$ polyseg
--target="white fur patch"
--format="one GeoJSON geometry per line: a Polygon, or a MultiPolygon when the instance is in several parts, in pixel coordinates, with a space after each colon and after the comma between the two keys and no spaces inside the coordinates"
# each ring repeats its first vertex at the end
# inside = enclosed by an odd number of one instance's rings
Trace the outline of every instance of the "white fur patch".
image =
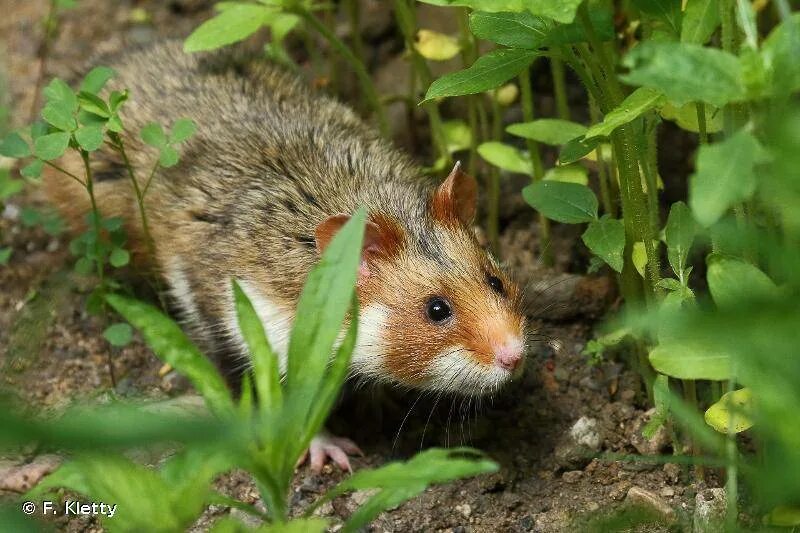
{"type": "Polygon", "coordinates": [[[462,346],[456,345],[444,350],[434,358],[429,369],[431,380],[428,385],[435,390],[473,395],[492,394],[511,379],[512,373],[495,365],[485,365],[479,363],[471,357],[469,350],[462,346]]]}
{"type": "Polygon", "coordinates": [[[166,269],[166,278],[169,285],[171,296],[179,303],[182,312],[185,316],[183,318],[190,320],[195,319],[198,315],[198,307],[185,271],[183,263],[179,256],[175,256],[170,259],[166,269]]]}
{"type": "Polygon", "coordinates": [[[389,309],[385,306],[380,304],[372,304],[361,310],[356,344],[352,356],[351,367],[353,374],[381,379],[387,375],[383,365],[384,341],[383,334],[385,330],[389,313],[389,309]]]}

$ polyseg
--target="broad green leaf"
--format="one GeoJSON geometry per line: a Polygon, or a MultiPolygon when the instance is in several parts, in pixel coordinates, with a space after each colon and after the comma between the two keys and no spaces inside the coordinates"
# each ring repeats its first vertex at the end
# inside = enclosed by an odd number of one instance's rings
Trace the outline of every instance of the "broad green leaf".
{"type": "Polygon", "coordinates": [[[76,112],[78,107],[78,100],[73,90],[62,80],[55,78],[44,88],[42,92],[48,103],[57,103],[64,107],[67,112],[72,113],[76,112]]]}
{"type": "Polygon", "coordinates": [[[193,120],[186,118],[183,118],[176,120],[172,127],[172,130],[168,141],[173,144],[182,142],[193,136],[196,131],[196,125],[193,120]]]}
{"type": "Polygon", "coordinates": [[[775,28],[764,41],[761,48],[761,57],[767,73],[767,79],[765,85],[772,95],[778,96],[783,95],[789,95],[800,89],[800,63],[796,60],[800,52],[800,13],[795,13],[775,28]]]}
{"type": "Polygon", "coordinates": [[[582,135],[569,141],[564,145],[559,153],[559,164],[566,164],[573,163],[591,154],[600,144],[602,139],[598,137],[587,139],[582,135]]]}
{"type": "Polygon", "coordinates": [[[472,141],[472,132],[467,123],[462,120],[450,120],[443,122],[442,127],[448,152],[453,153],[470,148],[472,141]]]}
{"type": "Polygon", "coordinates": [[[698,153],[695,173],[690,177],[689,190],[689,205],[695,218],[702,226],[707,227],[719,220],[725,212],[735,204],[751,197],[756,187],[755,165],[766,161],[765,150],[751,133],[742,130],[721,142],[701,146],[698,153]]]}
{"type": "Polygon", "coordinates": [[[632,262],[640,276],[645,277],[645,268],[648,261],[644,242],[638,241],[633,244],[631,255],[632,262]]]}
{"type": "Polygon", "coordinates": [[[184,42],[184,51],[188,53],[214,49],[240,41],[248,37],[270,21],[275,14],[276,10],[264,5],[244,3],[237,3],[199,26],[184,42]]]}
{"type": "Polygon", "coordinates": [[[626,97],[620,105],[608,113],[601,122],[593,125],[589,129],[585,134],[586,139],[601,136],[608,136],[618,127],[628,123],[632,121],[659,104],[662,99],[662,95],[660,91],[646,87],[640,87],[626,97]]]}
{"type": "Polygon", "coordinates": [[[707,280],[711,294],[717,306],[721,308],[733,309],[752,300],[764,301],[777,299],[780,295],[779,289],[775,284],[766,274],[756,267],[740,259],[713,254],[708,260],[707,280]]]}
{"type": "Polygon", "coordinates": [[[86,92],[81,92],[78,96],[79,105],[82,110],[106,119],[110,118],[112,114],[106,102],[98,96],[94,94],[86,92]]]}
{"type": "Polygon", "coordinates": [[[744,388],[726,393],[719,400],[707,409],[704,416],[706,423],[721,433],[739,433],[752,427],[753,400],[751,389],[744,388]]]}
{"type": "Polygon", "coordinates": [[[731,362],[729,354],[710,344],[694,340],[671,340],[654,347],[649,354],[649,359],[654,369],[669,376],[681,379],[689,379],[726,380],[731,379],[731,362]]]}
{"type": "Polygon", "coordinates": [[[130,255],[128,251],[122,248],[116,247],[111,252],[109,256],[109,262],[112,266],[116,268],[120,268],[126,265],[130,262],[130,255]]]}
{"type": "Polygon", "coordinates": [[[104,138],[104,134],[102,126],[82,126],[74,132],[76,142],[86,151],[94,151],[98,149],[102,146],[104,138]]]}
{"type": "Polygon", "coordinates": [[[425,29],[420,29],[417,33],[414,47],[420,55],[427,59],[437,61],[444,61],[454,58],[460,51],[460,44],[458,39],[449,35],[434,31],[425,29]]]}
{"type": "Polygon", "coordinates": [[[375,489],[379,490],[353,513],[345,524],[343,532],[356,532],[370,523],[380,512],[394,507],[420,494],[430,485],[449,482],[458,479],[497,471],[498,465],[475,450],[467,448],[444,449],[433,448],[417,454],[408,461],[391,463],[376,469],[359,471],[343,481],[327,493],[309,510],[308,514],[320,505],[350,491],[375,489]]]}
{"type": "MultiPolygon", "coordinates": [[[[545,42],[549,46],[555,46],[585,42],[588,40],[584,27],[579,20],[568,24],[559,24],[552,28],[549,33],[545,42]]],[[[615,31],[612,11],[600,3],[589,5],[589,17],[597,37],[600,41],[609,41],[615,38],[615,31]]]]}
{"type": "Polygon", "coordinates": [[[633,4],[642,12],[664,24],[672,34],[677,35],[680,33],[681,25],[681,0],[633,0],[633,4]]]}
{"type": "Polygon", "coordinates": [[[282,391],[280,383],[280,372],[278,358],[272,349],[263,327],[262,322],[239,282],[234,280],[233,285],[234,300],[238,319],[239,329],[247,345],[253,366],[253,377],[257,394],[264,410],[269,411],[275,411],[280,408],[282,401],[282,391]]]}
{"type": "Polygon", "coordinates": [[[166,145],[168,141],[167,137],[161,125],[155,122],[151,122],[142,127],[140,134],[143,141],[149,145],[156,148],[160,148],[166,145]]]}
{"type": "Polygon", "coordinates": [[[581,184],[585,186],[588,185],[588,172],[586,168],[579,164],[572,164],[568,165],[558,166],[547,170],[542,179],[581,184]]]}
{"type": "Polygon", "coordinates": [[[12,132],[5,137],[0,144],[0,155],[12,158],[22,158],[31,155],[30,145],[16,132],[12,132]]]}
{"type": "Polygon", "coordinates": [[[116,74],[114,70],[108,67],[103,66],[99,66],[92,69],[84,78],[80,86],[79,91],[88,93],[97,94],[101,91],[107,82],[116,74]]]}
{"type": "Polygon", "coordinates": [[[133,332],[131,326],[126,323],[116,323],[105,329],[103,333],[104,338],[112,345],[118,347],[122,347],[128,345],[131,341],[133,332]]]}
{"type": "Polygon", "coordinates": [[[570,121],[558,119],[540,119],[529,122],[512,124],[507,127],[506,131],[514,135],[550,145],[562,145],[586,133],[587,128],[580,124],[570,121]]]}
{"type": "Polygon", "coordinates": [[[85,276],[91,274],[94,268],[94,261],[87,257],[80,257],[76,262],[74,266],[75,272],[81,275],[85,276]]]}
{"type": "Polygon", "coordinates": [[[499,142],[492,141],[480,144],[477,149],[480,156],[489,163],[507,171],[525,174],[531,174],[533,170],[532,164],[528,155],[515,147],[499,142]]]}
{"type": "Polygon", "coordinates": [[[682,22],[680,38],[681,42],[702,45],[708,42],[714,32],[718,27],[720,23],[718,0],[688,0],[682,22]]]}
{"type": "Polygon", "coordinates": [[[527,9],[534,14],[549,18],[562,23],[571,23],[575,18],[577,9],[583,0],[526,0],[527,9]]]}
{"type": "Polygon", "coordinates": [[[0,172],[0,206],[3,201],[20,192],[24,188],[25,182],[21,180],[11,179],[9,174],[6,170],[5,172],[0,172]]]}
{"type": "Polygon", "coordinates": [[[723,113],[719,109],[707,104],[689,103],[682,106],[676,106],[668,102],[660,107],[659,112],[663,118],[673,121],[679,125],[682,129],[696,133],[699,133],[699,121],[697,111],[697,105],[702,105],[705,110],[706,133],[713,133],[721,131],[723,124],[723,113]]]}
{"type": "Polygon", "coordinates": [[[623,80],[633,85],[648,87],[661,91],[670,100],[679,105],[695,101],[707,102],[720,107],[730,102],[745,100],[746,94],[741,65],[737,57],[721,50],[683,43],[646,41],[631,50],[623,59],[623,65],[629,68],[630,72],[622,76],[623,80]]]}
{"type": "Polygon", "coordinates": [[[13,252],[13,249],[9,247],[0,248],[0,265],[7,265],[13,252]]]}
{"type": "Polygon", "coordinates": [[[509,47],[535,50],[544,45],[549,32],[555,26],[552,22],[526,11],[520,12],[491,12],[477,11],[470,14],[470,29],[476,37],[494,42],[509,47]]]}
{"type": "Polygon", "coordinates": [[[467,69],[448,74],[434,81],[428,89],[423,102],[437,98],[479,93],[498,87],[528,67],[538,55],[535,51],[516,49],[498,49],[481,56],[467,69]]]}
{"type": "Polygon", "coordinates": [[[598,202],[594,193],[586,186],[573,183],[541,180],[525,187],[523,191],[523,198],[534,208],[548,218],[562,223],[575,223],[590,222],[597,219],[598,202]]]}
{"type": "Polygon", "coordinates": [[[70,138],[70,133],[66,132],[58,132],[45,135],[37,138],[34,144],[34,155],[43,160],[53,160],[63,155],[67,148],[70,138]]]}
{"type": "Polygon", "coordinates": [[[68,108],[61,102],[52,101],[46,104],[43,109],[41,115],[43,119],[57,129],[69,132],[74,130],[77,126],[77,122],[74,116],[74,112],[68,108]]]}
{"type": "Polygon", "coordinates": [[[528,11],[534,14],[554,19],[559,22],[568,23],[574,19],[576,11],[582,0],[561,0],[557,1],[551,0],[419,0],[425,3],[441,6],[453,6],[468,7],[477,11],[496,12],[519,12],[528,11]]]}
{"type": "Polygon", "coordinates": [[[609,215],[605,215],[598,220],[591,221],[582,236],[582,239],[588,248],[596,255],[602,259],[617,272],[621,272],[623,267],[623,253],[625,245],[625,238],[624,225],[621,220],[611,218],[609,215]]]}
{"type": "Polygon", "coordinates": [[[145,340],[156,355],[188,378],[204,398],[210,410],[219,415],[227,415],[233,411],[233,404],[227,386],[211,361],[203,355],[181,330],[177,324],[154,307],[143,302],[116,294],[108,294],[105,300],[132,325],[141,331],[145,340]]]}
{"type": "Polygon", "coordinates": [[[662,374],[658,374],[653,383],[653,399],[656,412],[642,429],[642,433],[646,438],[650,439],[654,436],[656,431],[666,422],[669,414],[669,404],[671,397],[669,386],[669,378],[662,374]]]}
{"type": "Polygon", "coordinates": [[[682,278],[684,270],[686,266],[686,261],[697,230],[696,224],[688,207],[681,201],[675,203],[671,206],[664,232],[667,249],[668,260],[672,269],[676,276],[682,278]]]}
{"type": "Polygon", "coordinates": [[[735,12],[738,24],[744,35],[744,41],[742,45],[752,50],[757,50],[758,46],[758,31],[756,19],[756,14],[750,1],[737,0],[735,12]]]}

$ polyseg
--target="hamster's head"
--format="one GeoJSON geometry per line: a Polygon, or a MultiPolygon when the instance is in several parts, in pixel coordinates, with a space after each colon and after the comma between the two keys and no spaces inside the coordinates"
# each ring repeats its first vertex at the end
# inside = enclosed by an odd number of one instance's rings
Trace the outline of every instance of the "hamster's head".
{"type": "MultiPolygon", "coordinates": [[[[433,191],[418,219],[402,221],[384,213],[372,213],[366,229],[358,289],[361,306],[358,339],[352,362],[354,374],[415,388],[475,395],[491,394],[520,374],[525,358],[525,317],[521,308],[521,291],[477,241],[470,227],[476,211],[477,183],[456,166],[446,180],[433,191]]],[[[328,219],[317,228],[317,243],[321,249],[348,218],[342,214],[328,219]]]]}

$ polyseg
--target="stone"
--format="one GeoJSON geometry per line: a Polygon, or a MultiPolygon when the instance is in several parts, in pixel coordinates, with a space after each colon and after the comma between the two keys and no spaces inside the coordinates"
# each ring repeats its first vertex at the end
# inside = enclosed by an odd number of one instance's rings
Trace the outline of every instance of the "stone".
{"type": "Polygon", "coordinates": [[[583,476],[583,472],[579,470],[572,471],[567,471],[562,474],[562,480],[566,483],[573,484],[578,482],[583,476]]]}
{"type": "Polygon", "coordinates": [[[472,509],[470,505],[466,503],[458,505],[455,506],[455,510],[462,514],[465,518],[469,518],[472,513],[472,509]]]}
{"type": "Polygon", "coordinates": [[[632,486],[628,491],[626,497],[626,501],[633,505],[649,510],[658,515],[661,520],[666,524],[673,524],[676,520],[676,513],[672,507],[657,495],[638,486],[632,486]]]}
{"type": "Polygon", "coordinates": [[[665,425],[661,425],[655,432],[652,437],[648,438],[642,434],[642,430],[655,413],[655,408],[650,410],[638,416],[634,422],[632,435],[630,440],[635,449],[642,455],[657,455],[663,452],[670,444],[670,438],[669,433],[665,425]]]}
{"type": "Polygon", "coordinates": [[[725,529],[725,519],[727,504],[727,498],[724,488],[710,488],[698,492],[695,497],[695,506],[692,531],[695,533],[722,533],[725,529]]]}
{"type": "Polygon", "coordinates": [[[600,449],[601,439],[596,418],[581,417],[562,438],[554,450],[554,457],[559,467],[564,469],[571,470],[581,469],[591,461],[593,455],[600,449]]]}

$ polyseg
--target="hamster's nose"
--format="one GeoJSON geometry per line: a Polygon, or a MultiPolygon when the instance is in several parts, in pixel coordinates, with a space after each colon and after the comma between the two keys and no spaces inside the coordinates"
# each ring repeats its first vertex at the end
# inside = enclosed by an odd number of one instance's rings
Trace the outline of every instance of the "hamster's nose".
{"type": "Polygon", "coordinates": [[[523,359],[523,353],[524,347],[522,342],[516,338],[510,337],[504,342],[494,346],[495,361],[498,366],[509,371],[513,371],[519,366],[523,359]]]}

